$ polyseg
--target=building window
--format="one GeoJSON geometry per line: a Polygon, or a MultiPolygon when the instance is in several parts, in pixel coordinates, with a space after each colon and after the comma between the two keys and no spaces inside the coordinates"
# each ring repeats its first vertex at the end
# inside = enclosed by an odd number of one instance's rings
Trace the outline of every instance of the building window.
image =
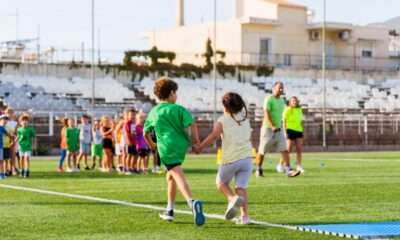
{"type": "Polygon", "coordinates": [[[292,66],[292,55],[290,54],[285,54],[284,57],[284,66],[292,66]]]}
{"type": "Polygon", "coordinates": [[[372,58],[373,56],[372,50],[362,50],[362,58],[372,58]]]}
{"type": "Polygon", "coordinates": [[[362,58],[366,58],[369,59],[373,58],[373,56],[374,42],[372,41],[362,40],[364,41],[360,41],[361,55],[362,58]]]}

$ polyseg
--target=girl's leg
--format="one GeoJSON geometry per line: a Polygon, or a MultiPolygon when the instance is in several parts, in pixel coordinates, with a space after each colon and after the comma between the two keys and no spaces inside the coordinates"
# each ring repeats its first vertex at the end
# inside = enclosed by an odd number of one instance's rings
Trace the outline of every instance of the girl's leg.
{"type": "Polygon", "coordinates": [[[63,149],[62,148],[59,162],[59,168],[62,168],[64,160],[65,160],[66,156],[66,151],[67,150],[63,149]]]}
{"type": "Polygon", "coordinates": [[[103,160],[101,164],[101,168],[104,170],[105,170],[107,165],[108,159],[108,151],[107,151],[108,149],[103,148],[103,154],[104,156],[103,160]]]}
{"type": "Polygon", "coordinates": [[[302,151],[303,139],[301,138],[295,140],[296,151],[297,163],[299,167],[302,167],[302,151]]]}
{"type": "Polygon", "coordinates": [[[227,198],[230,203],[235,195],[231,189],[228,184],[224,183],[220,183],[219,185],[218,183],[218,187],[217,185],[219,191],[227,198]]]}
{"type": "Polygon", "coordinates": [[[237,195],[242,196],[244,200],[241,207],[241,217],[247,217],[248,219],[248,198],[246,190],[242,188],[235,188],[237,195]]]}

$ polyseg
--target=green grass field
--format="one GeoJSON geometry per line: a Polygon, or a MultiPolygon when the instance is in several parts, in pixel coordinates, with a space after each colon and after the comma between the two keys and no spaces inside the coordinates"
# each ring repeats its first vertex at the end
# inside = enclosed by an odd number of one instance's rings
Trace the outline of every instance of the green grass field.
{"type": "MultiPolygon", "coordinates": [[[[304,154],[305,174],[297,178],[290,179],[273,171],[279,155],[270,155],[264,166],[265,178],[257,179],[253,175],[249,183],[248,192],[250,200],[249,210],[253,220],[292,225],[386,221],[400,221],[400,157],[400,153],[389,152],[372,153],[338,153],[304,154]]],[[[1,217],[0,239],[232,239],[338,239],[335,237],[259,225],[237,226],[235,223],[216,219],[207,219],[206,225],[199,227],[194,226],[191,215],[175,214],[174,223],[164,222],[158,218],[159,211],[120,205],[10,189],[0,188],[0,207],[1,217]]],[[[72,173],[56,173],[57,161],[53,160],[32,160],[31,179],[21,179],[13,177],[1,181],[0,184],[19,186],[146,204],[164,207],[166,203],[166,183],[163,175],[144,175],[122,176],[112,173],[102,173],[95,171],[72,173]]],[[[217,190],[214,183],[217,170],[214,157],[198,156],[191,155],[187,159],[183,167],[195,198],[203,199],[205,212],[223,215],[226,207],[226,200],[217,190]]],[[[176,209],[189,210],[182,197],[179,193],[176,209]]]]}

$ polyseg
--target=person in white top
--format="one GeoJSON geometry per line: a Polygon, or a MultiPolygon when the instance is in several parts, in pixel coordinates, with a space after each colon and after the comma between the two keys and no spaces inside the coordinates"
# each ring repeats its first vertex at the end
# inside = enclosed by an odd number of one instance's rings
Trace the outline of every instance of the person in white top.
{"type": "Polygon", "coordinates": [[[79,133],[80,133],[79,140],[80,151],[79,155],[77,159],[77,163],[78,169],[81,160],[83,157],[84,163],[84,169],[86,170],[90,170],[87,159],[91,152],[92,131],[92,127],[90,123],[89,122],[89,116],[87,115],[82,115],[81,119],[81,123],[78,127],[79,133]]]}
{"type": "MultiPolygon", "coordinates": [[[[13,108],[8,108],[5,110],[5,114],[8,116],[9,120],[7,122],[6,127],[12,130],[12,134],[15,138],[16,136],[19,123],[15,120],[13,108]]],[[[16,156],[18,151],[18,144],[14,143],[10,146],[11,148],[11,152],[10,150],[11,155],[10,164],[10,170],[12,171],[12,175],[14,175],[18,174],[19,170],[17,169],[19,168],[21,168],[19,160],[18,163],[18,168],[15,165],[16,156]]]]}
{"type": "Polygon", "coordinates": [[[200,144],[194,145],[193,149],[196,153],[200,153],[203,149],[210,146],[221,137],[222,141],[222,148],[221,163],[218,172],[216,182],[218,189],[227,197],[229,204],[224,217],[228,220],[234,219],[240,207],[241,215],[236,224],[251,224],[248,212],[248,199],[246,191],[247,184],[252,172],[252,161],[253,155],[252,151],[251,136],[252,131],[249,120],[247,118],[247,108],[241,96],[237,93],[229,92],[222,97],[222,103],[224,107],[224,115],[217,120],[214,131],[200,144]],[[236,195],[229,186],[230,182],[235,176],[235,189],[236,195]]]}

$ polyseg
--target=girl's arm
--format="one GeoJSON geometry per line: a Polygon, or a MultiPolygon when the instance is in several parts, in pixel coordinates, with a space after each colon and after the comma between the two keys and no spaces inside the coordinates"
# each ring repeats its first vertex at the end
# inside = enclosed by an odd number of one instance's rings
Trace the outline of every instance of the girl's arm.
{"type": "Polygon", "coordinates": [[[220,122],[216,122],[216,124],[214,130],[206,139],[201,142],[200,146],[200,150],[204,150],[203,149],[208,147],[212,145],[215,141],[219,139],[222,133],[222,124],[220,122]]]}
{"type": "Polygon", "coordinates": [[[146,132],[144,136],[146,141],[149,146],[151,150],[156,150],[157,148],[156,142],[155,144],[154,141],[153,141],[149,132],[146,132]]]}

